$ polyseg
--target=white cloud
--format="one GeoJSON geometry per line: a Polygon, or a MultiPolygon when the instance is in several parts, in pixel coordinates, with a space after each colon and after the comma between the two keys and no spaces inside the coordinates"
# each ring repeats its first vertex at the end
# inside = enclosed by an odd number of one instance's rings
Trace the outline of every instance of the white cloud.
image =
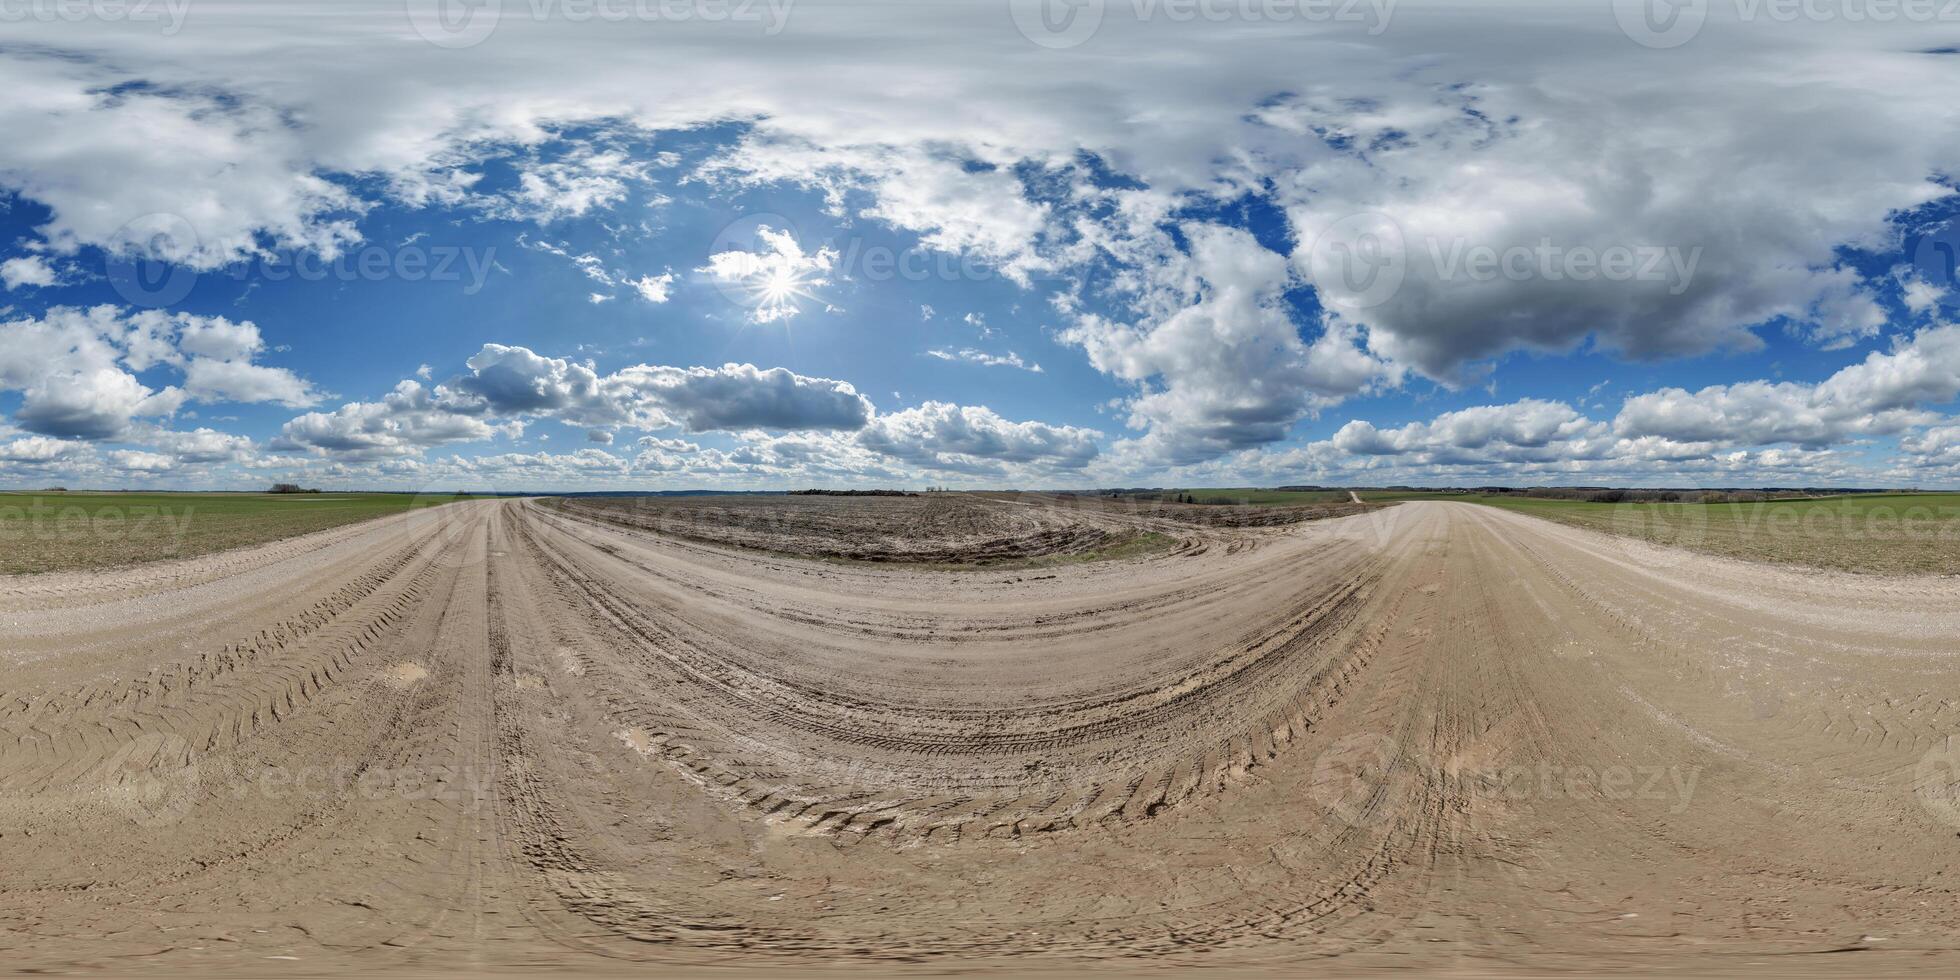
{"type": "Polygon", "coordinates": [[[0,445],[0,461],[12,463],[48,463],[75,452],[79,444],[45,437],[35,436],[16,439],[0,445]]]}
{"type": "Polygon", "coordinates": [[[669,271],[657,276],[651,275],[644,275],[637,279],[626,280],[626,284],[634,288],[642,299],[649,303],[660,304],[669,300],[675,276],[669,271]]]}
{"type": "Polygon", "coordinates": [[[250,438],[202,427],[189,431],[178,431],[155,428],[134,433],[130,439],[145,447],[172,456],[178,463],[197,465],[230,462],[244,462],[252,456],[256,446],[250,438]]]}
{"type": "Polygon", "coordinates": [[[173,414],[185,402],[187,393],[173,386],[157,390],[143,384],[121,364],[126,326],[115,307],[99,306],[86,311],[58,306],[39,318],[26,318],[0,323],[0,391],[21,390],[22,403],[13,420],[28,431],[61,438],[107,439],[126,431],[133,418],[173,414]]]}
{"type": "Polygon", "coordinates": [[[1925,314],[1935,309],[1950,290],[1916,276],[1905,280],[1902,287],[1902,301],[1911,312],[1918,314],[1925,314]]]}
{"type": "Polygon", "coordinates": [[[1531,399],[1504,405],[1481,406],[1445,413],[1433,419],[1382,431],[1366,421],[1356,420],[1345,424],[1330,441],[1334,447],[1352,455],[1395,456],[1414,454],[1421,465],[1448,465],[1468,463],[1569,461],[1599,459],[1615,448],[1609,425],[1585,418],[1567,404],[1531,399]]]}
{"type": "Polygon", "coordinates": [[[1044,373],[1039,364],[1026,361],[1017,353],[1011,351],[1003,355],[995,355],[972,348],[963,348],[956,351],[948,349],[933,349],[926,351],[927,355],[941,360],[971,363],[986,366],[996,366],[1009,367],[1036,373],[1044,373]]]}
{"type": "Polygon", "coordinates": [[[520,167],[518,187],[485,206],[491,215],[505,219],[534,221],[540,224],[576,217],[621,203],[626,197],[631,185],[646,180],[648,164],[635,160],[622,150],[579,145],[553,161],[533,161],[520,167]]]}
{"type": "Polygon", "coordinates": [[[108,463],[116,469],[132,473],[151,474],[167,472],[177,468],[179,462],[171,456],[148,452],[128,450],[120,450],[107,453],[108,463]]]}
{"type": "Polygon", "coordinates": [[[428,448],[454,443],[486,440],[499,430],[474,415],[451,408],[447,393],[440,386],[432,393],[415,381],[405,380],[379,402],[351,402],[330,413],[307,413],[286,423],[271,448],[278,451],[318,453],[356,462],[418,455],[428,448]]]}
{"type": "Polygon", "coordinates": [[[0,263],[0,281],[11,291],[24,286],[41,287],[56,285],[57,273],[44,257],[37,255],[28,255],[8,259],[0,263]]]}
{"type": "Polygon", "coordinates": [[[1248,232],[1208,225],[1185,225],[1191,254],[1166,253],[1155,278],[1162,283],[1138,298],[1139,322],[1127,324],[1088,314],[1058,335],[1062,341],[1082,347],[1094,367],[1139,387],[1129,404],[1131,426],[1151,431],[1123,448],[1141,458],[1177,465],[1283,439],[1294,423],[1319,409],[1397,378],[1395,370],[1361,349],[1359,332],[1330,318],[1313,344],[1302,341],[1282,293],[1292,280],[1285,258],[1259,245],[1248,232]]]}
{"type": "Polygon", "coordinates": [[[760,369],[750,364],[726,364],[719,368],[638,365],[617,371],[610,379],[673,420],[689,432],[750,429],[791,430],[854,430],[863,426],[872,415],[872,404],[848,382],[799,375],[782,368],[760,369]]]}
{"type": "Polygon", "coordinates": [[[858,436],[858,443],[868,449],[927,469],[966,472],[999,472],[1001,463],[1031,464],[1046,468],[1079,469],[1098,457],[1098,431],[1031,421],[1011,422],[984,406],[963,406],[931,401],[920,406],[876,417],[858,436]]]}
{"type": "Polygon", "coordinates": [[[872,404],[848,383],[746,364],[687,368],[641,364],[602,376],[590,365],[544,356],[522,347],[487,344],[465,363],[469,372],[431,390],[407,379],[379,403],[350,403],[331,413],[310,413],[288,422],[272,448],[287,451],[313,451],[356,462],[415,456],[434,446],[483,440],[521,430],[525,419],[550,419],[587,429],[587,440],[610,444],[613,428],[656,429],[679,427],[690,432],[764,430],[858,430],[872,417],[872,404]]]}
{"type": "Polygon", "coordinates": [[[1960,326],[1945,325],[1924,329],[1889,353],[1875,352],[1817,384],[1758,381],[1709,386],[1693,393],[1677,388],[1666,388],[1627,399],[1615,421],[1615,430],[1625,437],[1649,435],[1680,441],[1707,441],[1734,444],[1769,444],[1785,442],[1816,448],[1863,436],[1897,433],[1936,417],[1926,408],[1960,398],[1960,326]]]}
{"type": "Polygon", "coordinates": [[[286,369],[253,364],[243,361],[225,360],[197,357],[189,360],[185,367],[184,391],[195,400],[210,402],[275,403],[292,409],[317,404],[321,397],[310,384],[286,369]]]}

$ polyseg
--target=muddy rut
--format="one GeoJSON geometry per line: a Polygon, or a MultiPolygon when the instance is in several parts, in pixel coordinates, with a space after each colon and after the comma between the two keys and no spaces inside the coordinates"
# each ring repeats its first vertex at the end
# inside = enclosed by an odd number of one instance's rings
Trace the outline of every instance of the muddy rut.
{"type": "Polygon", "coordinates": [[[1464,973],[1684,966],[1770,972],[1954,968],[1960,955],[1960,582],[1805,574],[1673,552],[1468,504],[1426,502],[1280,529],[1233,529],[1152,557],[1041,570],[928,571],[773,557],[584,518],[531,500],[463,503],[234,553],[120,572],[0,579],[0,950],[8,969],[228,973],[727,966],[854,970],[1075,969],[1089,965],[1417,967],[1464,973]]]}

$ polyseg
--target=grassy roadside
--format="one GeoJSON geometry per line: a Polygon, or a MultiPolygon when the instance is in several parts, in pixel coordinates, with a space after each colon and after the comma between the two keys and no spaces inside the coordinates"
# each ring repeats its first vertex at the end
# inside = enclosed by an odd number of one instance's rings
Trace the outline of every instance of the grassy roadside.
{"type": "Polygon", "coordinates": [[[111,493],[79,492],[0,492],[0,575],[111,567],[188,557],[259,544],[461,499],[456,497],[404,494],[111,493]]]}
{"type": "Polygon", "coordinates": [[[1854,572],[1888,574],[1960,574],[1960,494],[1856,494],[1816,498],[1709,504],[1689,503],[1610,503],[1503,496],[1427,493],[1362,493],[1364,500],[1453,500],[1494,506],[1566,524],[1732,558],[1854,572]]]}

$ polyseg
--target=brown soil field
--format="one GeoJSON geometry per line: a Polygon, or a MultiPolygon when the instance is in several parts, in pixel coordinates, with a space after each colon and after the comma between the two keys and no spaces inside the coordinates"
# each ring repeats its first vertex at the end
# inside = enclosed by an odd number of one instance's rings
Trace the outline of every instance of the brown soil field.
{"type": "Polygon", "coordinates": [[[1166,970],[1345,975],[1403,970],[1484,976],[1667,971],[1677,975],[1948,974],[1960,966],[1960,581],[1786,570],[1660,547],[1473,504],[1428,501],[1265,527],[1216,526],[1192,514],[1005,498],[819,500],[767,530],[679,501],[671,514],[516,500],[470,501],[185,561],[0,579],[0,961],[8,971],[235,976],[428,973],[1009,974],[1166,970]],[[1163,534],[1176,543],[1138,556],[1044,568],[918,566],[1098,553],[1102,534],[1163,534]]]}
{"type": "Polygon", "coordinates": [[[1363,512],[1381,505],[1330,503],[1285,507],[1182,504],[1124,498],[1024,493],[930,493],[910,496],[747,495],[625,498],[619,497],[557,499],[546,503],[567,513],[676,538],[808,558],[920,565],[981,566],[1035,566],[1134,556],[1165,550],[1201,550],[1217,543],[1206,529],[1275,526],[1363,512]]]}

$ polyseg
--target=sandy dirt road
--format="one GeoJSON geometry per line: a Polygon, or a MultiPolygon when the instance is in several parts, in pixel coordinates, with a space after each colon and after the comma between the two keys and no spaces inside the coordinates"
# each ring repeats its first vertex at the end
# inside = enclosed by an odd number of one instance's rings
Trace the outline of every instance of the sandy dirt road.
{"type": "Polygon", "coordinates": [[[764,557],[579,519],[526,500],[464,503],[225,555],[113,573],[0,579],[0,961],[9,969],[265,974],[471,969],[620,971],[645,965],[924,971],[1169,965],[1493,973],[1681,969],[1776,973],[1946,969],[1960,965],[1960,583],[1795,573],[1668,551],[1469,504],[1419,502],[1339,520],[1252,532],[1146,559],[1040,571],[934,572],[764,557]]]}

